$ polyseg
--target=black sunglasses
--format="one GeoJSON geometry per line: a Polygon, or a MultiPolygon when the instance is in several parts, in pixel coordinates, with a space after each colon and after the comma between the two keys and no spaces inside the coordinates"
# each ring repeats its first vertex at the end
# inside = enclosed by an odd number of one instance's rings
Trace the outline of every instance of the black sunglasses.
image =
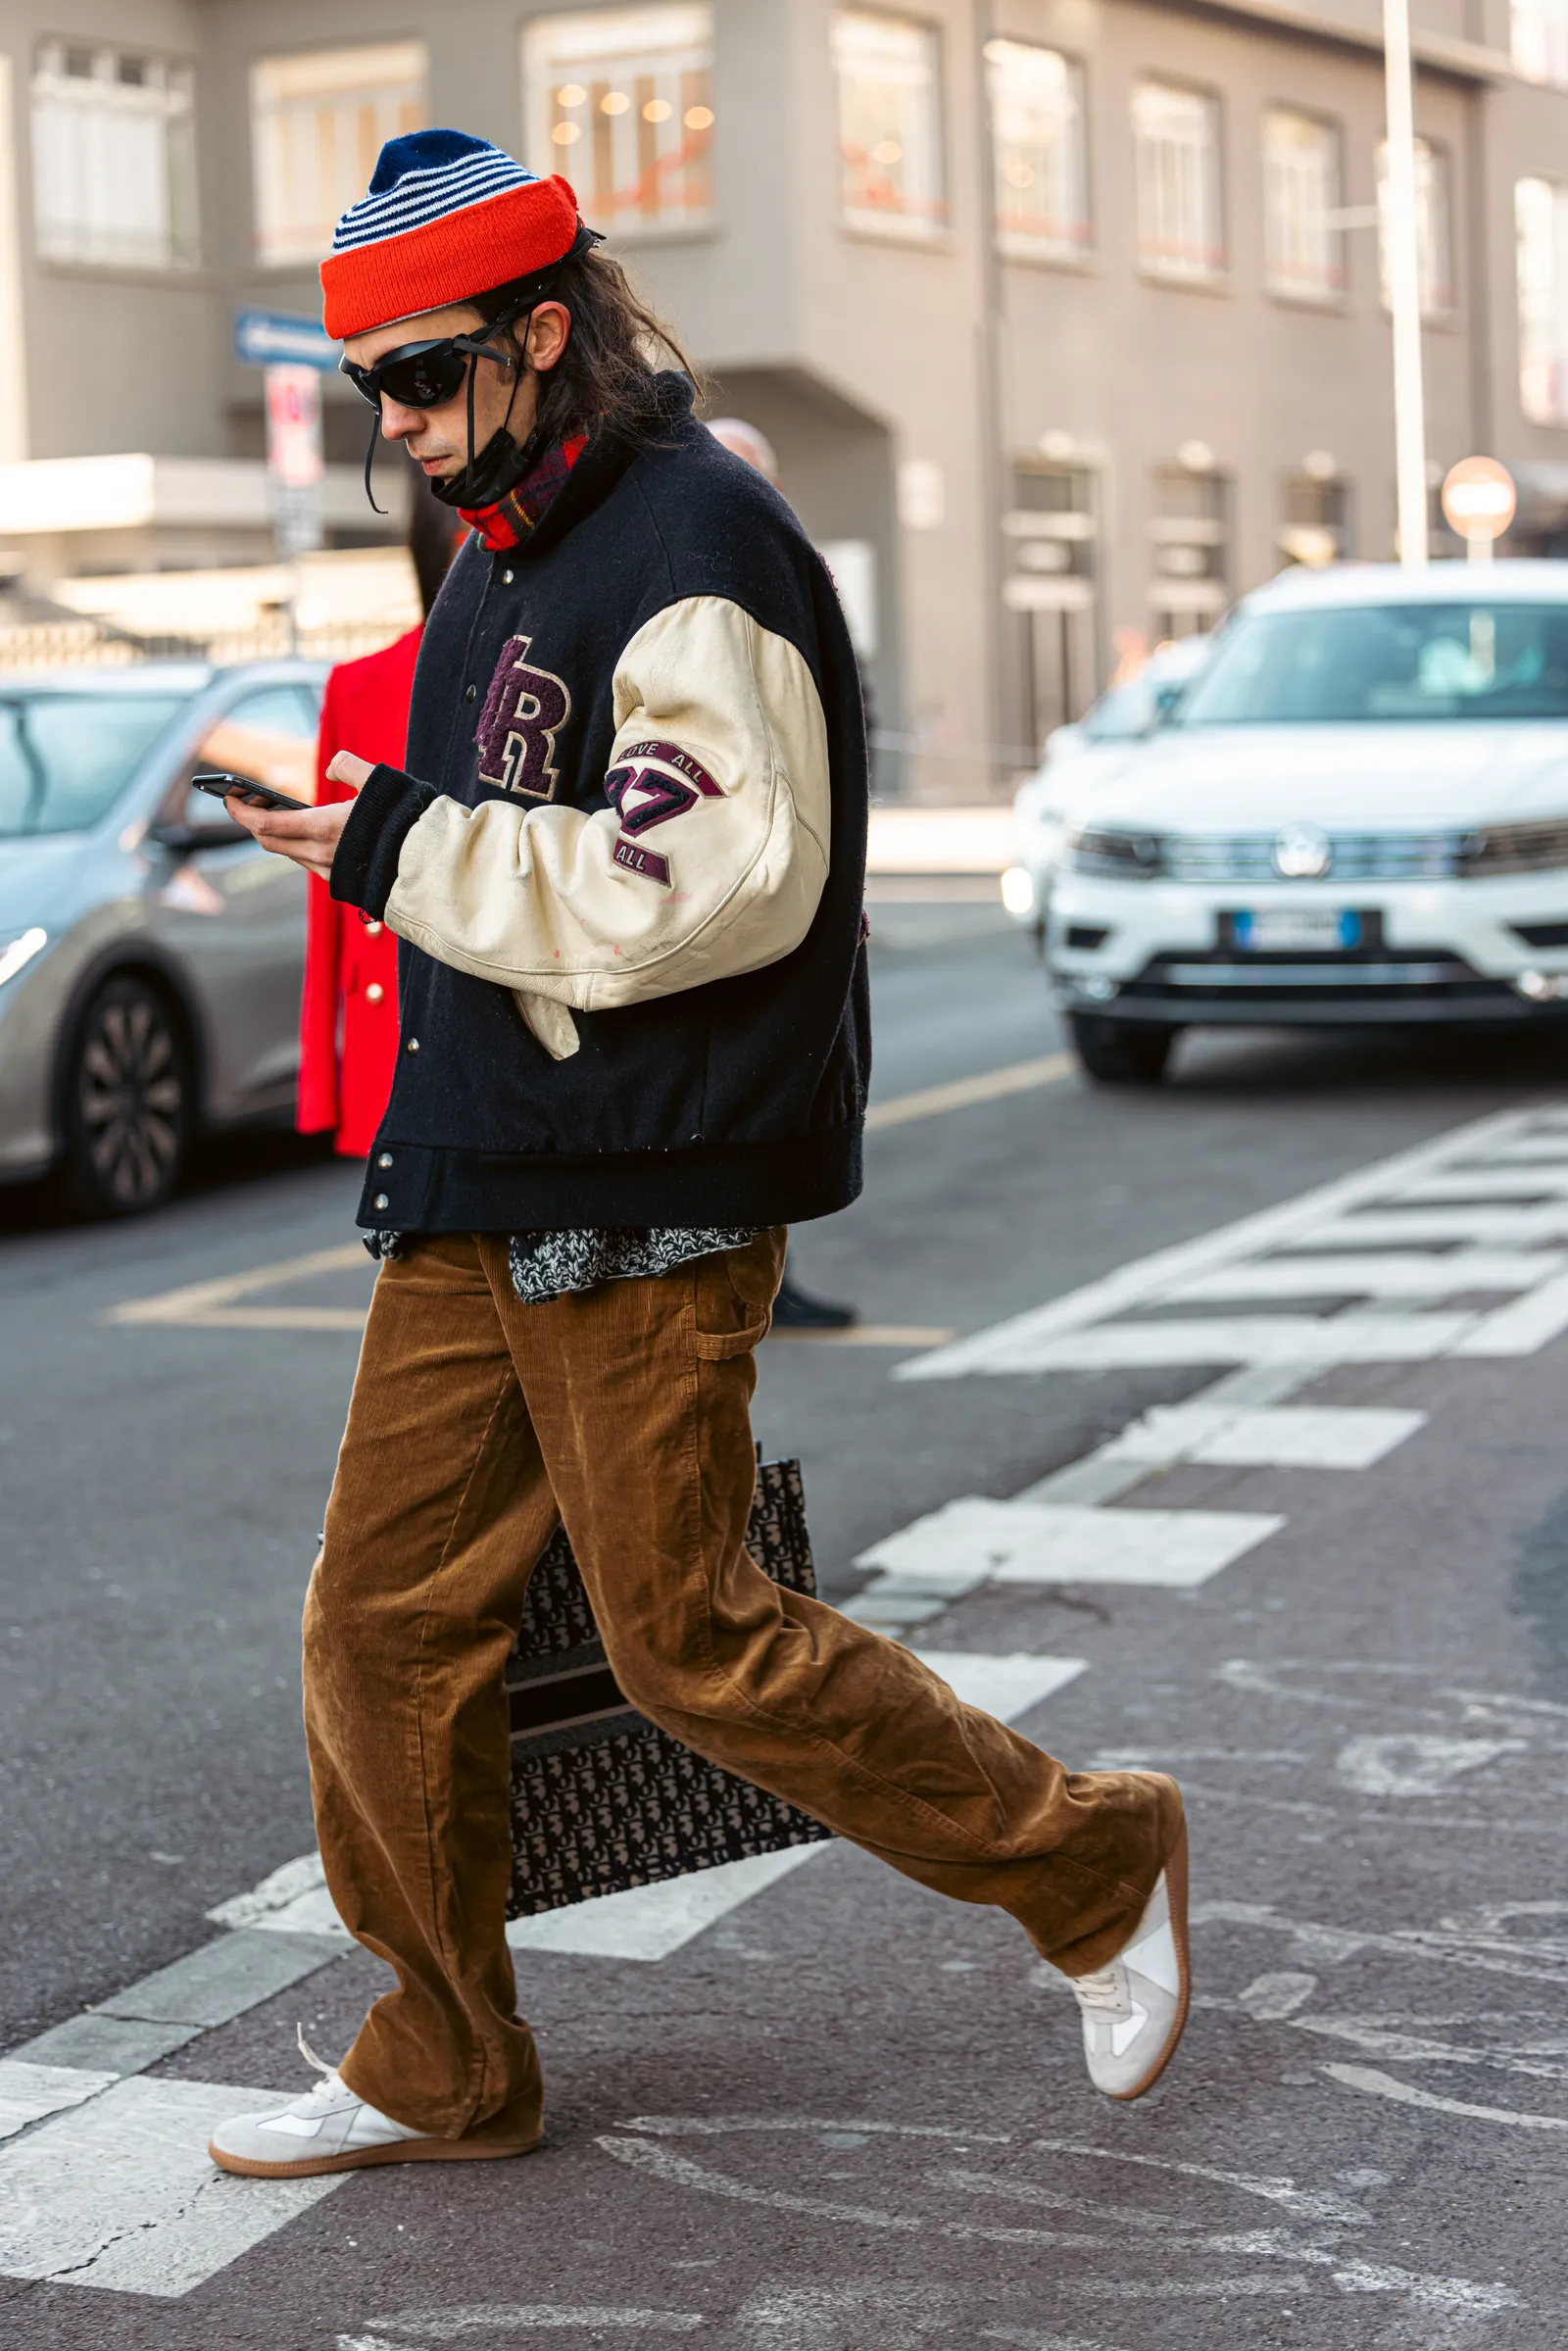
{"type": "Polygon", "coordinates": [[[462,390],[472,360],[483,356],[510,369],[515,362],[489,347],[492,339],[511,319],[501,318],[478,335],[462,335],[406,344],[387,352],[370,367],[360,367],[344,357],[339,363],[341,371],[368,402],[379,410],[384,393],[400,406],[422,411],[447,404],[462,390]]]}

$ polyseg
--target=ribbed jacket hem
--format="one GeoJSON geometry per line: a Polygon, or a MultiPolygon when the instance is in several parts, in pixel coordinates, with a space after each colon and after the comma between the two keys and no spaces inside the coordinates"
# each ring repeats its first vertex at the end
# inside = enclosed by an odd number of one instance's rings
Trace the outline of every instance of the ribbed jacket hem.
{"type": "Polygon", "coordinates": [[[862,1131],[859,1123],[781,1142],[587,1156],[503,1154],[407,1144],[383,1134],[376,1140],[357,1219],[366,1228],[414,1232],[562,1230],[708,1224],[770,1226],[805,1221],[840,1210],[858,1197],[862,1185],[862,1131]]]}
{"type": "Polygon", "coordinates": [[[402,847],[412,827],[440,795],[436,790],[384,763],[377,763],[366,780],[339,840],[329,879],[330,896],[337,902],[352,905],[378,921],[384,918],[387,901],[396,882],[402,847]]]}

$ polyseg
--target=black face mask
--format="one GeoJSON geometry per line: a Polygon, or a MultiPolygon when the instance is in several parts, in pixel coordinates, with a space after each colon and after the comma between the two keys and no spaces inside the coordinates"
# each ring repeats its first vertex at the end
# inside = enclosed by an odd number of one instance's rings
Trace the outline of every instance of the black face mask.
{"type": "Polygon", "coordinates": [[[536,432],[520,446],[504,424],[469,461],[463,473],[449,480],[432,479],[428,485],[434,498],[455,509],[473,509],[495,504],[524,477],[538,458],[536,432]]]}

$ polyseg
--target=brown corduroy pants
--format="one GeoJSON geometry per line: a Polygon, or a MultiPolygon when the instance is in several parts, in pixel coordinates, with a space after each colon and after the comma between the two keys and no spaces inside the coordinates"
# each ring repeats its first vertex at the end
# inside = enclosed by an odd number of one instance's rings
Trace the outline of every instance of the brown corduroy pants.
{"type": "Polygon", "coordinates": [[[331,1894],[350,1932],[395,1968],[399,1984],[373,2006],[341,2070],[354,2091],[400,2121],[435,2134],[521,2144],[535,2137],[543,2115],[539,2061],[519,2016],[503,1914],[510,1875],[509,1718],[502,1677],[532,1568],[560,1515],[567,1529],[617,1681],[633,1704],[696,1751],[790,1800],[927,1887],[1011,1912],[1045,1955],[1069,1974],[1100,1967],[1125,1943],[1176,1836],[1180,1801],[1172,1783],[1148,1775],[1071,1774],[1017,1733],[965,1704],[908,1651],[820,1603],[775,1587],[743,1548],[756,1473],[748,1406],[785,1248],[782,1231],[655,1279],[622,1280],[541,1304],[516,1299],[503,1236],[425,1239],[379,1272],[305,1623],[306,1716],[318,1837],[331,1894]]]}

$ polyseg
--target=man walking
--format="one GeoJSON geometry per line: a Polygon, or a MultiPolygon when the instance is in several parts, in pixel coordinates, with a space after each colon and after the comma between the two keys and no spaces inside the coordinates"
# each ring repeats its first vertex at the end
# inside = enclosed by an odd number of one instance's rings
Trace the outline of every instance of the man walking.
{"type": "Polygon", "coordinates": [[[540,2141],[542,2085],[503,1930],[510,1862],[507,1709],[502,1678],[533,1561],[564,1519],[618,1683],[632,1704],[698,1752],[778,1793],[929,1888],[1007,1910],[1078,1989],[1091,2078],[1112,2097],[1137,2097],[1164,2070],[1187,2015],[1186,1843],[1179,1790],[1158,1774],[1074,1774],[956,1695],[905,1648],[769,1581],[743,1548],[755,1474],[748,1406],[790,1221],[835,1211],[858,1195],[869,1035],[861,907],[867,790],[855,659],[828,576],[783,501],[694,421],[688,380],[648,364],[660,330],[578,220],[572,192],[474,138],[440,129],[391,141],[322,268],[326,325],[378,417],[471,526],[420,647],[405,772],[337,754],[355,802],[240,821],[401,938],[399,1068],[360,1209],[383,1255],[305,1621],[306,1715],[319,1848],[339,1915],[397,1974],[338,2068],[293,2104],[220,2125],[211,2152],[229,2171],[299,2176],[384,2162],[518,2155],[540,2141]]]}

